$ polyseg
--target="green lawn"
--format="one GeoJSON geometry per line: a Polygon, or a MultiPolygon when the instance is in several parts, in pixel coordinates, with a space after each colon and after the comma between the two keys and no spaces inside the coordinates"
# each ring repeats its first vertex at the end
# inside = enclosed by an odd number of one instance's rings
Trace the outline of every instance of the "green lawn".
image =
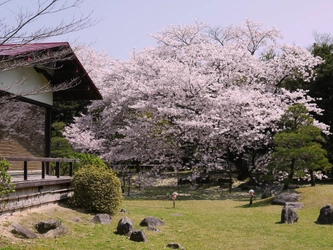
{"type": "MultiPolygon", "coordinates": [[[[319,215],[320,208],[327,204],[333,203],[333,185],[319,185],[315,187],[305,187],[297,190],[303,198],[300,202],[304,204],[304,208],[297,211],[300,220],[294,224],[280,224],[282,206],[270,205],[271,199],[261,200],[258,196],[250,208],[246,191],[239,191],[230,196],[227,192],[222,192],[216,189],[212,190],[183,191],[176,203],[176,209],[172,208],[172,200],[164,200],[148,199],[148,196],[124,198],[123,206],[130,214],[119,213],[113,216],[113,222],[109,225],[97,225],[89,223],[92,215],[81,213],[74,210],[67,212],[56,211],[51,215],[42,215],[34,213],[22,221],[22,225],[29,226],[44,218],[59,218],[71,233],[58,239],[40,239],[13,244],[8,243],[11,247],[1,249],[124,249],[128,250],[135,249],[164,249],[169,242],[177,242],[187,249],[244,249],[248,250],[255,249],[321,249],[333,249],[332,225],[319,225],[315,223],[319,215]],[[114,234],[118,222],[123,216],[127,216],[133,220],[135,229],[143,229],[148,238],[148,242],[142,243],[133,242],[124,236],[114,234]],[[161,218],[167,225],[160,226],[161,232],[151,232],[138,225],[145,216],[155,216],[161,218]],[[206,199],[205,192],[212,193],[214,200],[200,199],[200,192],[206,199]],[[80,223],[72,221],[74,217],[79,217],[84,221],[80,223]]],[[[160,193],[164,194],[165,190],[161,188],[160,193]]],[[[2,247],[7,240],[3,239],[2,247]]]]}

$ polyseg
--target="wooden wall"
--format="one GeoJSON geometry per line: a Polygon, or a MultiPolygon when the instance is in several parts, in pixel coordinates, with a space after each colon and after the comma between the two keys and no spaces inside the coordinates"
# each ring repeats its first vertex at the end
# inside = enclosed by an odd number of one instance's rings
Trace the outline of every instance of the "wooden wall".
{"type": "MultiPolygon", "coordinates": [[[[18,142],[17,141],[4,139],[5,140],[0,140],[0,156],[11,156],[30,157],[35,157],[28,149],[23,146],[18,142]]],[[[23,162],[19,162],[15,161],[17,162],[11,162],[11,166],[9,170],[10,171],[23,171],[23,162]]],[[[36,170],[41,170],[41,163],[39,162],[29,162],[28,169],[29,171],[36,170]]]]}

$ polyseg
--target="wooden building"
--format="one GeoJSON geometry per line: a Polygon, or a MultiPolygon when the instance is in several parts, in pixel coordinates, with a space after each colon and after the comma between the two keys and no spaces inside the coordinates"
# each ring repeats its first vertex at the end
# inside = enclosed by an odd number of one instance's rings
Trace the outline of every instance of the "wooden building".
{"type": "MultiPolygon", "coordinates": [[[[42,175],[44,163],[64,161],[50,158],[51,148],[51,122],[52,107],[55,102],[60,102],[86,100],[101,100],[102,96],[73,51],[67,42],[59,42],[55,43],[15,44],[8,44],[0,46],[0,112],[2,116],[0,122],[0,156],[8,159],[12,164],[11,170],[23,173],[20,177],[14,176],[13,180],[17,184],[16,193],[6,198],[7,206],[12,208],[27,207],[27,204],[21,202],[15,205],[8,203],[10,199],[18,201],[20,196],[31,197],[39,203],[37,196],[43,192],[54,193],[58,190],[65,190],[69,187],[71,177],[67,175],[65,179],[59,176],[42,175]],[[38,177],[34,176],[29,179],[27,175],[32,170],[39,172],[38,177]],[[21,105],[28,105],[24,107],[26,112],[22,113],[21,105]]],[[[46,203],[60,198],[64,194],[59,194],[57,198],[46,199],[46,203]]],[[[30,198],[30,206],[34,205],[30,198]]],[[[3,207],[3,211],[7,210],[3,207]]]]}

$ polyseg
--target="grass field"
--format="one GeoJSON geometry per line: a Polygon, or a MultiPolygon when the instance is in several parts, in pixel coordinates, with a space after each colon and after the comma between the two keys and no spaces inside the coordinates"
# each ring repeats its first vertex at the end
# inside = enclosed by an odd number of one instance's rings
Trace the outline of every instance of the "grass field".
{"type": "Polygon", "coordinates": [[[244,249],[248,250],[257,249],[321,249],[333,249],[332,225],[322,225],[316,224],[320,209],[324,205],[333,203],[333,185],[318,185],[314,187],[304,187],[296,190],[303,197],[300,201],[305,207],[298,211],[299,221],[293,224],[280,224],[282,206],[271,205],[271,198],[263,200],[257,197],[250,208],[247,191],[236,191],[231,195],[226,192],[217,189],[207,190],[180,190],[182,195],[176,200],[176,208],[173,208],[172,200],[156,200],[156,193],[165,194],[172,190],[159,188],[159,192],[148,190],[145,195],[134,195],[124,200],[122,207],[130,213],[126,214],[120,212],[113,216],[113,222],[109,225],[92,224],[88,221],[94,216],[61,206],[52,212],[40,214],[32,211],[29,215],[20,218],[20,224],[30,228],[37,222],[45,219],[56,218],[61,220],[63,225],[68,228],[70,234],[56,239],[49,239],[41,238],[34,240],[26,240],[14,241],[5,237],[0,237],[2,249],[124,249],[129,250],[134,249],[145,250],[167,249],[166,245],[171,242],[177,242],[187,250],[206,249],[244,249]],[[132,242],[127,237],[114,234],[118,221],[125,216],[131,218],[134,223],[135,229],[143,230],[147,236],[148,242],[142,243],[132,242]],[[140,221],[147,216],[154,216],[162,219],[167,225],[158,227],[162,232],[153,232],[139,226],[140,221]],[[79,223],[72,220],[79,216],[83,221],[79,223]],[[210,194],[213,199],[208,199],[210,194]]]}

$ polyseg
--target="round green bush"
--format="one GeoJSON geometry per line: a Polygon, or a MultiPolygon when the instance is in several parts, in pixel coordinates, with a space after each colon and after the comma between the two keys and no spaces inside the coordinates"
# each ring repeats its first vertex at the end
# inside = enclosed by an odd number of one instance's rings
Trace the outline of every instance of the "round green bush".
{"type": "Polygon", "coordinates": [[[72,186],[74,190],[74,193],[71,199],[72,204],[76,206],[84,209],[91,212],[100,213],[107,213],[111,215],[114,214],[121,204],[122,200],[121,183],[119,179],[111,169],[104,166],[98,165],[87,165],[79,169],[74,175],[72,181],[72,186]]]}

